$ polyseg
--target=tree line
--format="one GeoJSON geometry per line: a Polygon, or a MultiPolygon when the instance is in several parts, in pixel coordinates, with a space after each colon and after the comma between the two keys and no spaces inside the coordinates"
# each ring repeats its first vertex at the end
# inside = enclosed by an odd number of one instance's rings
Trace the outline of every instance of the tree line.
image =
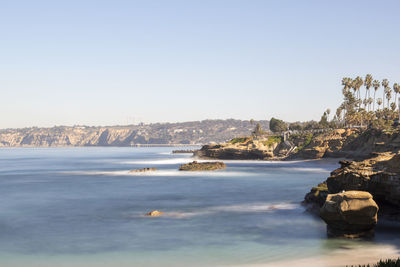
{"type": "Polygon", "coordinates": [[[367,74],[364,78],[357,76],[356,78],[344,77],[342,80],[342,92],[344,99],[342,104],[337,109],[333,121],[342,126],[385,126],[392,125],[394,120],[398,118],[398,114],[397,110],[398,104],[398,98],[397,96],[400,92],[400,86],[397,82],[391,85],[387,78],[382,80],[382,81],[374,79],[371,74],[367,74]]]}

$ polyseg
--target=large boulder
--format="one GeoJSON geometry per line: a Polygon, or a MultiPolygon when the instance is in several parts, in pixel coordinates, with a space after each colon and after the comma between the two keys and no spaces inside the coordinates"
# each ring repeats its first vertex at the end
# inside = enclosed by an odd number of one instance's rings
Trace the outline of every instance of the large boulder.
{"type": "Polygon", "coordinates": [[[356,237],[362,236],[368,234],[370,234],[377,223],[377,213],[379,208],[373,199],[370,193],[363,191],[348,191],[343,193],[331,194],[328,195],[325,202],[320,211],[320,217],[328,224],[328,235],[333,236],[356,237]]]}

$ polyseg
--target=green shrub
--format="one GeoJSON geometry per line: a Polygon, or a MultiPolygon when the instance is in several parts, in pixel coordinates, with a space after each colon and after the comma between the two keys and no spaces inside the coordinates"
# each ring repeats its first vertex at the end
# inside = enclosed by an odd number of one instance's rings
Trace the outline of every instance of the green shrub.
{"type": "Polygon", "coordinates": [[[377,119],[373,121],[370,126],[374,129],[383,131],[384,130],[390,130],[392,128],[393,122],[392,120],[378,119],[377,119]]]}
{"type": "Polygon", "coordinates": [[[313,136],[313,134],[312,133],[309,133],[305,134],[305,139],[306,139],[304,143],[297,148],[297,151],[300,151],[301,150],[310,144],[312,140],[313,136]]]}
{"type": "Polygon", "coordinates": [[[267,140],[262,142],[265,146],[269,146],[274,144],[275,143],[281,143],[282,141],[282,137],[280,136],[268,136],[268,139],[267,140]]]}
{"type": "Polygon", "coordinates": [[[239,137],[237,138],[233,138],[230,142],[231,144],[242,143],[246,142],[250,140],[250,138],[246,137],[239,137]]]}

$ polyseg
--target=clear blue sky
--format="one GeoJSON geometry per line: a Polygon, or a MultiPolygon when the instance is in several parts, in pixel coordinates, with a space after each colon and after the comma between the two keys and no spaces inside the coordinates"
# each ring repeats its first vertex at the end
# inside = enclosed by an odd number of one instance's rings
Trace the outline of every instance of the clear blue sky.
{"type": "Polygon", "coordinates": [[[86,124],[91,125],[108,125],[144,122],[169,122],[220,118],[267,119],[273,116],[289,121],[319,119],[323,110],[329,107],[334,111],[341,100],[341,77],[371,74],[376,78],[388,78],[391,82],[400,81],[400,1],[334,0],[294,1],[219,0],[183,1],[124,1],[120,0],[106,1],[96,0],[40,1],[0,0],[0,128],[14,127],[86,124]]]}

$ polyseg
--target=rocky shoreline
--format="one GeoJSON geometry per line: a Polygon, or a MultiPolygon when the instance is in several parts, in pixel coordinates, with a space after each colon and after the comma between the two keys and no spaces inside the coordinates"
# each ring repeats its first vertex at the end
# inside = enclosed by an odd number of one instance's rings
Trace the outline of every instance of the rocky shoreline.
{"type": "Polygon", "coordinates": [[[250,160],[266,160],[282,158],[287,152],[290,147],[285,144],[285,142],[281,142],[281,139],[275,138],[270,140],[266,139],[257,140],[247,137],[242,138],[236,138],[226,143],[219,144],[213,145],[204,145],[201,149],[194,152],[194,157],[204,158],[234,160],[241,160],[245,159],[250,160]]]}
{"type": "MultiPolygon", "coordinates": [[[[362,138],[368,140],[377,140],[385,138],[386,142],[379,142],[374,143],[366,142],[359,148],[364,149],[369,146],[369,149],[361,152],[365,155],[369,155],[363,159],[351,160],[341,160],[339,168],[331,172],[329,177],[323,182],[316,187],[312,188],[306,195],[303,203],[308,205],[308,210],[312,211],[320,215],[328,223],[328,235],[332,226],[338,223],[334,222],[325,219],[326,209],[327,203],[330,203],[333,196],[341,192],[358,192],[361,194],[371,194],[371,199],[379,210],[376,218],[381,219],[399,221],[400,217],[400,150],[398,144],[399,134],[396,132],[390,134],[386,133],[382,134],[378,137],[364,132],[362,138]],[[383,152],[371,152],[374,146],[377,150],[383,152]]],[[[362,209],[358,206],[357,210],[361,210],[365,213],[354,213],[352,218],[353,228],[343,232],[343,236],[348,237],[357,237],[361,236],[365,229],[361,226],[354,232],[357,225],[353,220],[360,220],[364,217],[363,222],[372,220],[366,220],[367,213],[374,209],[374,205],[362,209]]],[[[340,209],[336,209],[336,215],[340,217],[343,213],[340,209]]],[[[360,151],[355,150],[355,155],[360,155],[360,151]]],[[[373,226],[368,229],[372,230],[373,226]]]]}
{"type": "Polygon", "coordinates": [[[371,158],[376,153],[380,153],[396,151],[400,151],[400,135],[398,131],[388,132],[371,129],[365,130],[358,128],[348,128],[344,129],[336,129],[323,132],[312,132],[292,133],[285,142],[282,137],[277,135],[256,139],[252,137],[247,137],[235,138],[225,143],[209,145],[205,145],[200,149],[194,152],[194,157],[209,159],[230,159],[243,160],[247,159],[268,160],[288,160],[309,159],[332,158],[346,158],[354,160],[361,160],[371,158]]]}
{"type": "Polygon", "coordinates": [[[256,140],[252,138],[237,138],[222,144],[204,146],[199,150],[194,152],[194,156],[199,158],[253,160],[285,160],[335,158],[348,158],[352,160],[340,160],[341,167],[331,172],[330,176],[305,195],[304,203],[308,210],[320,215],[328,224],[328,233],[334,228],[342,230],[341,235],[347,237],[358,237],[373,229],[376,223],[374,219],[377,212],[377,218],[382,218],[399,221],[400,217],[400,138],[399,129],[394,128],[390,131],[382,131],[371,129],[350,128],[346,129],[338,129],[318,134],[294,134],[288,138],[289,143],[278,138],[256,140]],[[356,224],[357,218],[368,218],[368,226],[356,224]],[[358,212],[361,204],[364,213],[358,212]],[[340,202],[332,203],[333,198],[340,202]],[[351,198],[346,192],[350,192],[351,198]]]}

